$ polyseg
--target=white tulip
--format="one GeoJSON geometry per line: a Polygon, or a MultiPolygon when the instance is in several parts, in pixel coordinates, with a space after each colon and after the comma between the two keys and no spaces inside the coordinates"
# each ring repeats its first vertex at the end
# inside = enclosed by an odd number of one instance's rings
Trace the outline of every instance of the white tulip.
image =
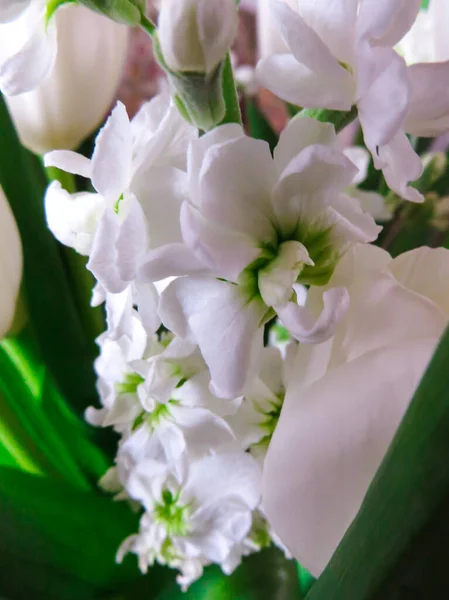
{"type": "Polygon", "coordinates": [[[0,187],[0,338],[4,337],[8,332],[12,325],[16,309],[16,304],[22,276],[22,266],[23,262],[22,253],[22,248],[19,233],[13,214],[6,198],[0,187]]]}
{"type": "Polygon", "coordinates": [[[162,0],[158,26],[158,35],[164,60],[169,69],[175,72],[210,73],[215,69],[225,56],[235,38],[237,29],[238,15],[234,0],[162,0]]]}
{"type": "MultiPolygon", "coordinates": [[[[270,444],[264,468],[263,505],[271,525],[295,558],[316,576],[323,570],[360,507],[366,492],[381,462],[449,318],[449,250],[419,248],[392,260],[386,251],[370,246],[360,246],[345,255],[329,285],[346,285],[350,298],[350,309],[331,340],[316,346],[300,345],[277,428],[270,444]]],[[[306,305],[322,302],[316,287],[309,292],[306,305]]]]}
{"type": "MultiPolygon", "coordinates": [[[[113,101],[122,72],[127,46],[128,28],[82,6],[70,5],[59,8],[54,17],[57,37],[57,51],[55,63],[50,74],[36,87],[28,92],[5,98],[23,144],[36,153],[42,153],[58,148],[70,149],[75,147],[98,126],[113,101]]],[[[0,53],[6,53],[12,40],[6,35],[0,42],[0,53]]]]}

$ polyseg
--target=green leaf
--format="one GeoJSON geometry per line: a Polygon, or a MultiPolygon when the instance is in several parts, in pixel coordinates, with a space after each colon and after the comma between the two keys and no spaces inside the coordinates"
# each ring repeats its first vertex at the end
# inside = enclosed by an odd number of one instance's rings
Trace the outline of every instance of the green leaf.
{"type": "MultiPolygon", "coordinates": [[[[102,453],[91,440],[93,430],[70,410],[55,385],[47,370],[37,355],[34,347],[25,330],[21,334],[19,340],[3,340],[0,344],[0,388],[6,401],[5,410],[10,410],[19,421],[24,434],[18,437],[12,433],[8,438],[10,442],[16,443],[40,465],[39,472],[50,473],[54,476],[85,489],[90,487],[85,475],[96,482],[107,469],[108,464],[102,453]]],[[[4,426],[13,421],[3,421],[4,426]]]]}
{"type": "Polygon", "coordinates": [[[242,124],[242,118],[239,103],[237,91],[235,83],[232,65],[229,52],[228,52],[224,60],[222,75],[222,79],[223,97],[226,109],[225,115],[220,124],[220,125],[230,123],[242,124]]]}
{"type": "Polygon", "coordinates": [[[257,105],[256,101],[249,98],[246,101],[246,117],[247,119],[249,132],[252,137],[266,141],[269,145],[272,153],[278,142],[278,137],[268,121],[257,105]]]}
{"type": "Polygon", "coordinates": [[[206,569],[202,578],[190,586],[187,592],[182,592],[175,581],[160,593],[155,600],[281,600],[300,600],[300,596],[295,561],[287,560],[279,549],[272,547],[244,559],[242,563],[231,576],[225,576],[218,567],[210,567],[206,569]]]}
{"type": "Polygon", "coordinates": [[[449,379],[447,375],[449,366],[449,328],[444,334],[391,445],[367,493],[360,510],[337,549],[327,567],[307,596],[307,600],[369,600],[435,598],[449,597],[449,582],[447,576],[447,542],[449,530],[449,379]],[[430,594],[429,589],[440,590],[436,595],[430,594]]]}
{"type": "Polygon", "coordinates": [[[0,96],[0,183],[15,215],[22,241],[24,260],[24,268],[22,288],[30,320],[43,357],[64,395],[80,412],[96,398],[94,373],[92,364],[95,355],[92,341],[86,338],[66,277],[58,245],[46,225],[43,206],[46,178],[38,159],[23,148],[19,141],[2,96],[0,96]]]}
{"type": "Polygon", "coordinates": [[[137,570],[135,560],[129,559],[121,566],[115,565],[115,554],[122,540],[137,529],[137,516],[132,514],[129,508],[97,493],[81,492],[70,486],[41,477],[6,468],[0,467],[0,595],[13,600],[86,600],[90,598],[102,598],[126,588],[129,583],[141,577],[137,570]]]}
{"type": "Polygon", "coordinates": [[[303,109],[297,113],[297,118],[304,116],[310,117],[322,122],[328,122],[333,124],[337,133],[338,133],[357,118],[357,107],[354,105],[350,111],[339,111],[324,109],[303,109]]]}

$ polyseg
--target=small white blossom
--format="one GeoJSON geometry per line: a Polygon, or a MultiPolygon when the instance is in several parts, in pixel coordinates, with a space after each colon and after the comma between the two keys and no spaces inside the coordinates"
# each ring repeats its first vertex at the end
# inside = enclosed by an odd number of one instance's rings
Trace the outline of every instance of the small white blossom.
{"type": "Polygon", "coordinates": [[[201,575],[203,566],[212,563],[222,565],[228,573],[240,562],[235,555],[236,549],[245,554],[244,542],[251,530],[253,518],[252,513],[257,508],[260,497],[260,469],[252,457],[242,452],[232,452],[203,458],[185,463],[172,471],[162,464],[152,461],[145,461],[139,464],[130,476],[127,487],[131,497],[142,503],[146,511],[141,520],[139,533],[126,540],[119,551],[119,561],[126,552],[138,554],[140,567],[143,572],[156,561],[180,569],[181,575],[178,580],[184,588],[201,575]]]}

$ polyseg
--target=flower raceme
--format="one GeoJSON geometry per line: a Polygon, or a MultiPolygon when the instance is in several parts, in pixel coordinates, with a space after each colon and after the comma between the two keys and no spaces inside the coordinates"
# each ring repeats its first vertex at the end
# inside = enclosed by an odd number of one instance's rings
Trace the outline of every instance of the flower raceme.
{"type": "Polygon", "coordinates": [[[405,132],[424,136],[430,129],[415,123],[423,120],[423,115],[441,117],[449,113],[447,90],[438,88],[447,77],[449,64],[416,65],[409,69],[394,47],[409,30],[419,11],[420,1],[394,2],[387,0],[337,0],[330,9],[326,0],[297,0],[297,10],[293,9],[283,2],[272,0],[273,11],[290,52],[267,57],[258,64],[257,71],[260,82],[283,99],[303,107],[312,108],[320,107],[345,111],[356,105],[366,144],[372,154],[376,168],[381,169],[390,188],[404,198],[413,201],[422,201],[422,196],[407,183],[416,179],[422,174],[422,165],[407,139],[405,132]]]}
{"type": "MultiPolygon", "coordinates": [[[[56,30],[57,46],[55,62],[48,76],[29,92],[6,97],[7,103],[23,144],[36,153],[43,153],[55,149],[73,149],[97,127],[112,103],[121,75],[127,49],[128,29],[84,7],[70,4],[57,10],[51,21],[56,30]]],[[[0,35],[0,57],[17,41],[2,31],[0,35]]]]}
{"type": "Polygon", "coordinates": [[[264,324],[276,314],[296,339],[305,342],[318,342],[330,336],[347,306],[347,295],[343,287],[326,291],[324,308],[320,315],[314,316],[295,302],[297,284],[326,285],[340,258],[354,242],[368,242],[376,239],[379,229],[371,216],[362,212],[357,201],[343,193],[356,174],[356,168],[336,147],[334,127],[306,118],[296,118],[286,127],[272,158],[267,143],[249,138],[238,125],[223,125],[190,144],[188,159],[189,199],[182,204],[180,218],[184,243],[167,245],[148,252],[141,274],[142,279],[153,281],[170,276],[180,276],[161,295],[160,316],[165,326],[179,336],[197,342],[211,372],[214,392],[219,396],[234,397],[240,394],[258,366],[264,324]]]}
{"type": "MultiPolygon", "coordinates": [[[[345,285],[349,292],[350,307],[345,318],[337,327],[333,338],[322,344],[299,347],[286,388],[286,395],[279,421],[270,445],[264,466],[262,503],[270,523],[283,542],[299,562],[317,576],[321,573],[359,509],[366,492],[382,460],[449,319],[447,284],[449,275],[449,250],[443,249],[417,248],[392,260],[388,253],[375,246],[354,247],[341,261],[328,285],[345,285]]],[[[314,288],[308,293],[307,304],[319,307],[323,302],[321,290],[314,288]]]]}

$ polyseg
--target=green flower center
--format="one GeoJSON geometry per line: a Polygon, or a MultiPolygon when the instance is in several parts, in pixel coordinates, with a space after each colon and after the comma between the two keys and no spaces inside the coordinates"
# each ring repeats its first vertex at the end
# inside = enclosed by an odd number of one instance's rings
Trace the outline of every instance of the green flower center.
{"type": "Polygon", "coordinates": [[[163,525],[167,531],[168,535],[182,536],[186,535],[189,529],[188,524],[189,506],[179,504],[179,493],[175,496],[169,489],[164,489],[162,493],[162,499],[161,503],[155,505],[154,514],[155,521],[163,525]]]}
{"type": "Polygon", "coordinates": [[[116,390],[118,394],[137,394],[137,389],[140,384],[144,382],[144,378],[136,373],[126,373],[122,382],[117,384],[116,385],[116,390]]]}

